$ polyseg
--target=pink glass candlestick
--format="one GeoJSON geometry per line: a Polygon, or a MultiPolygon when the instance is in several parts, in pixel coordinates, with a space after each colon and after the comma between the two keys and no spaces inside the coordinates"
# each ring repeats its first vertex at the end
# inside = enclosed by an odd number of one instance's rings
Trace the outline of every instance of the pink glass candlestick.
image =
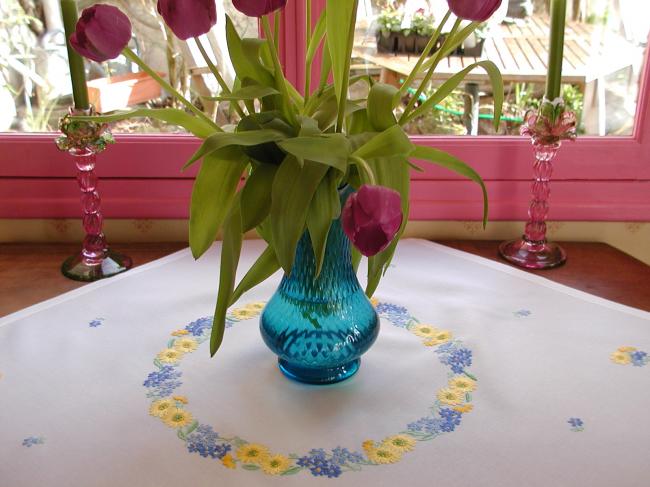
{"type": "Polygon", "coordinates": [[[574,140],[576,120],[572,112],[564,111],[563,105],[544,101],[539,113],[531,113],[527,118],[522,129],[522,134],[531,136],[535,156],[534,171],[534,179],[532,185],[532,196],[528,212],[529,220],[526,225],[524,234],[521,239],[505,242],[499,246],[499,254],[508,261],[521,267],[532,269],[546,269],[556,267],[566,262],[566,252],[559,245],[546,241],[546,221],[549,211],[550,181],[553,171],[553,162],[561,145],[561,140],[574,140]]]}
{"type": "Polygon", "coordinates": [[[97,189],[98,179],[94,171],[96,162],[96,151],[91,147],[84,148],[73,148],[69,150],[77,169],[77,181],[82,194],[81,200],[83,212],[82,222],[86,235],[83,241],[81,252],[68,258],[62,265],[62,273],[68,278],[81,281],[93,281],[115,275],[128,270],[132,265],[132,260],[128,257],[115,252],[109,249],[102,229],[103,225],[103,216],[101,212],[101,199],[97,189]]]}

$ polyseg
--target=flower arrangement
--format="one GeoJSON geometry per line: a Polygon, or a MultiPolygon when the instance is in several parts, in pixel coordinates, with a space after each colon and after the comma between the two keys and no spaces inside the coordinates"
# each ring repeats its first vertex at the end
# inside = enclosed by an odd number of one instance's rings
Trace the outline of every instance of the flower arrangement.
{"type": "Polygon", "coordinates": [[[270,16],[284,8],[288,0],[233,0],[233,6],[246,15],[259,18],[265,38],[241,38],[228,17],[225,24],[228,49],[237,77],[234,87],[229,87],[208,55],[199,37],[209,31],[216,22],[215,0],[158,0],[158,11],[178,39],[194,39],[221,88],[219,101],[227,101],[240,118],[235,128],[221,127],[172,87],[126,46],[131,36],[131,21],[116,7],[99,4],[84,10],[70,41],[75,50],[89,59],[102,62],[123,54],[160,83],[162,87],[187,109],[139,109],[73,119],[109,123],[133,117],[149,117],[181,126],[204,141],[185,166],[202,163],[193,190],[190,214],[190,246],[195,259],[204,254],[221,230],[223,235],[219,289],[210,342],[211,354],[215,354],[223,339],[228,307],[243,294],[281,269],[290,275],[299,239],[308,232],[319,271],[332,221],[340,217],[346,233],[355,248],[356,264],[363,254],[368,257],[368,297],[373,294],[388,267],[406,224],[409,207],[410,170],[419,170],[418,160],[443,166],[477,182],[483,190],[486,221],[487,197],[481,176],[463,162],[442,151],[410,141],[402,126],[429,110],[451,93],[471,70],[480,67],[488,71],[494,90],[496,125],[499,121],[503,99],[503,83],[496,65],[486,60],[467,67],[444,83],[419,107],[410,102],[398,119],[394,112],[409,87],[423,74],[414,101],[429,83],[438,63],[459,46],[498,7],[502,0],[448,0],[450,10],[431,34],[426,52],[430,52],[453,12],[457,17],[440,49],[429,58],[422,54],[411,74],[400,88],[376,82],[368,76],[350,76],[350,61],[354,38],[358,0],[329,0],[312,29],[311,0],[306,0],[307,23],[305,72],[309,74],[319,48],[323,53],[320,75],[312,80],[308,74],[302,92],[286,80],[278,54],[278,21],[273,29],[270,16]],[[255,228],[269,245],[238,285],[234,286],[244,233],[255,228]],[[368,84],[368,96],[363,99],[348,99],[349,86],[358,83],[368,84]],[[358,191],[341,207],[338,189],[348,185],[358,191]]]}

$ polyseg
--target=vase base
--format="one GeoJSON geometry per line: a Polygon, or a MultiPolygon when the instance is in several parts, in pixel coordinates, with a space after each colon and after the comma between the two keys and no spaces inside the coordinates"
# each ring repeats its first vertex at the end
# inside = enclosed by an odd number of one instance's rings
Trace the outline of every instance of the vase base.
{"type": "Polygon", "coordinates": [[[529,269],[548,269],[560,266],[566,262],[566,253],[558,244],[546,242],[533,242],[524,238],[520,239],[501,243],[499,250],[500,255],[509,262],[521,267],[529,269]]]}
{"type": "Polygon", "coordinates": [[[61,271],[65,277],[73,280],[85,282],[92,282],[119,274],[126,271],[132,267],[132,261],[130,257],[118,253],[108,249],[104,258],[96,264],[90,264],[85,262],[81,253],[72,256],[65,260],[61,267],[61,271]]]}
{"type": "Polygon", "coordinates": [[[279,367],[283,374],[292,380],[304,383],[319,385],[331,384],[343,381],[350,378],[359,370],[360,364],[360,358],[338,367],[330,368],[308,368],[294,365],[282,359],[278,359],[279,367]]]}

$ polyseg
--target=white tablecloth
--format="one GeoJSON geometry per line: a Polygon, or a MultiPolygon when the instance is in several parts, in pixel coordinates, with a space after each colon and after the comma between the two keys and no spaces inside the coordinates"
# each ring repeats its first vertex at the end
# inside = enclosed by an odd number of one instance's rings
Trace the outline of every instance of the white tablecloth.
{"type": "MultiPolygon", "coordinates": [[[[100,281],[0,320],[0,487],[43,486],[287,486],[308,485],[549,487],[646,486],[650,484],[650,369],[645,351],[650,352],[650,314],[615,304],[493,262],[423,241],[408,240],[401,242],[396,258],[376,296],[383,327],[377,343],[362,359],[360,373],[345,383],[323,387],[301,385],[285,379],[276,368],[276,359],[259,338],[258,321],[260,306],[276,288],[279,276],[245,296],[231,311],[223,349],[211,360],[206,339],[218,281],[218,244],[198,263],[185,250],[107,281],[100,281]]],[[[245,271],[262,248],[260,242],[246,242],[241,267],[245,271]]]]}

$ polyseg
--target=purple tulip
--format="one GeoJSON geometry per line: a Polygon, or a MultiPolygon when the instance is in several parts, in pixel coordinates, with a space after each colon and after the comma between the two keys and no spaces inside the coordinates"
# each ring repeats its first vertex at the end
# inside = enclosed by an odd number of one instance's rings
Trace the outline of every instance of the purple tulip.
{"type": "Polygon", "coordinates": [[[490,18],[494,12],[498,9],[502,2],[502,0],[448,0],[449,7],[453,14],[462,19],[480,22],[483,22],[490,18]]]}
{"type": "Polygon", "coordinates": [[[400,194],[392,189],[380,186],[373,186],[363,185],[358,191],[349,197],[342,211],[342,222],[343,230],[357,249],[364,255],[368,257],[375,255],[385,249],[393,239],[401,226],[403,218],[400,194]]]}
{"type": "Polygon", "coordinates": [[[182,40],[200,36],[210,31],[212,27],[216,24],[217,16],[215,0],[158,0],[157,7],[158,11],[163,18],[165,22],[178,38],[182,40]]]}
{"type": "Polygon", "coordinates": [[[103,4],[97,4],[84,10],[76,26],[75,33],[70,36],[70,44],[80,55],[97,62],[101,62],[116,58],[129,43],[132,33],[131,23],[126,15],[116,7],[103,4]]]}
{"type": "Polygon", "coordinates": [[[277,10],[284,8],[288,0],[233,0],[233,4],[235,8],[244,14],[250,17],[261,17],[277,10]]]}

